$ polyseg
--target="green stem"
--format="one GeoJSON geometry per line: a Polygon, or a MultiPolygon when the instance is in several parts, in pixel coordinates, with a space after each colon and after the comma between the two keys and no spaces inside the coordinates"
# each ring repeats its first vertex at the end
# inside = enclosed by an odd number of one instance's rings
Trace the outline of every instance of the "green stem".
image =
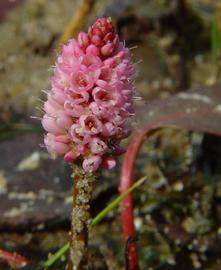
{"type": "Polygon", "coordinates": [[[120,195],[106,207],[99,213],[94,218],[91,223],[91,225],[92,227],[96,225],[112,210],[117,207],[124,198],[131,192],[136,188],[142,184],[146,179],[148,177],[143,177],[137,181],[126,191],[120,195]]]}
{"type": "Polygon", "coordinates": [[[58,260],[64,255],[67,253],[70,247],[70,245],[71,244],[67,243],[63,246],[55,253],[44,263],[44,267],[48,268],[50,267],[58,260]]]}

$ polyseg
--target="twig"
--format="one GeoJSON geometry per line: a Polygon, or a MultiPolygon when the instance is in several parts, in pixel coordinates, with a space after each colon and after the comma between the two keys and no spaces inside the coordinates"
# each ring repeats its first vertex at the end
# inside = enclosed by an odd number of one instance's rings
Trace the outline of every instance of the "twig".
{"type": "Polygon", "coordinates": [[[80,0],[78,5],[79,6],[75,8],[75,11],[66,27],[65,27],[64,31],[58,41],[57,47],[59,48],[60,45],[65,43],[71,38],[77,35],[82,29],[88,16],[95,1],[93,0],[80,0]]]}
{"type": "Polygon", "coordinates": [[[21,268],[27,265],[28,264],[30,264],[30,261],[24,257],[16,253],[13,253],[6,251],[0,249],[0,260],[7,262],[11,267],[16,268],[21,268]]]}
{"type": "Polygon", "coordinates": [[[215,22],[213,23],[217,23],[217,27],[216,31],[218,32],[214,33],[216,36],[217,42],[216,46],[219,46],[216,48],[214,48],[217,53],[216,54],[217,65],[216,76],[216,80],[218,80],[220,79],[221,71],[221,56],[220,52],[221,48],[221,3],[217,1],[215,4],[215,16],[214,18],[215,22]]]}

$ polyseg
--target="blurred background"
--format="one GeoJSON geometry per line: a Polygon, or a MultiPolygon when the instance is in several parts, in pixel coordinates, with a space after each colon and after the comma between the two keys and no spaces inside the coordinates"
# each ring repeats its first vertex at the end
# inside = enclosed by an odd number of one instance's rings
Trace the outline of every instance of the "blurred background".
{"type": "MultiPolygon", "coordinates": [[[[163,113],[163,104],[172,98],[176,99],[178,94],[198,87],[197,95],[201,95],[200,91],[216,84],[214,99],[218,106],[221,102],[220,89],[221,64],[220,59],[221,39],[221,2],[217,0],[90,0],[52,0],[0,0],[0,218],[0,248],[21,253],[37,264],[47,258],[48,252],[53,252],[68,240],[68,236],[72,181],[70,177],[71,168],[60,159],[52,160],[42,146],[43,134],[39,119],[42,114],[42,103],[45,99],[45,95],[41,90],[48,90],[52,69],[61,44],[89,26],[99,16],[110,16],[121,38],[131,50],[133,61],[137,69],[136,83],[137,95],[143,99],[136,102],[138,117],[133,118],[133,125],[136,130],[149,120],[151,110],[155,103],[163,113]]],[[[141,269],[158,270],[196,269],[217,270],[221,269],[221,160],[221,142],[219,137],[185,130],[175,130],[167,128],[159,132],[144,144],[136,164],[135,179],[146,174],[150,180],[135,191],[135,223],[139,238],[138,243],[141,269]]],[[[121,240],[121,227],[119,217],[114,212],[92,232],[91,248],[94,253],[91,260],[96,263],[100,261],[102,266],[93,269],[124,269],[124,246],[121,240]]],[[[121,157],[117,169],[112,172],[102,172],[98,186],[95,191],[92,214],[98,213],[118,192],[121,157]]],[[[0,263],[0,269],[12,269],[4,262],[0,263]]],[[[60,262],[60,270],[64,263],[60,262]]]]}

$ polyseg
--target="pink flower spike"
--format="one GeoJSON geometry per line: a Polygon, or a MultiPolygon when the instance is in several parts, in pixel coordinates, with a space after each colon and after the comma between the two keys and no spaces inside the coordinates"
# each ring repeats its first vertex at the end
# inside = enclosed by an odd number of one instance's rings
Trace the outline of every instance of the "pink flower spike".
{"type": "Polygon", "coordinates": [[[111,157],[107,157],[103,160],[102,165],[103,167],[107,169],[112,169],[116,166],[116,162],[114,158],[111,157]]]}
{"type": "Polygon", "coordinates": [[[100,165],[102,161],[101,157],[97,155],[91,157],[84,159],[84,160],[82,165],[84,170],[87,172],[93,172],[97,170],[100,165]]]}
{"type": "Polygon", "coordinates": [[[114,159],[107,159],[107,155],[121,154],[122,152],[118,147],[122,139],[126,138],[129,134],[128,119],[133,116],[134,111],[133,107],[134,81],[134,67],[130,59],[129,51],[120,40],[111,21],[109,18],[101,17],[88,30],[86,33],[82,32],[78,33],[77,39],[71,39],[67,44],[62,47],[62,52],[57,58],[53,75],[51,79],[51,88],[47,96],[47,100],[44,105],[45,114],[42,120],[42,124],[47,133],[45,137],[45,143],[49,152],[53,155],[62,155],[66,161],[78,163],[84,159],[83,166],[86,171],[93,171],[97,170],[103,161],[107,163],[106,167],[110,168],[114,166],[114,159]],[[116,148],[113,143],[117,145],[116,148]]]}

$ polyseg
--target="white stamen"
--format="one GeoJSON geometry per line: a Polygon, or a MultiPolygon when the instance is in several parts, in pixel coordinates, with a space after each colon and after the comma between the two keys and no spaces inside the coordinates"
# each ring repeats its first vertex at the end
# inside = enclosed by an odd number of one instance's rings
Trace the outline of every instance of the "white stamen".
{"type": "Polygon", "coordinates": [[[49,91],[50,90],[46,90],[42,89],[41,92],[42,92],[47,95],[48,95],[49,91]]]}
{"type": "Polygon", "coordinates": [[[40,117],[34,116],[30,116],[31,119],[40,120],[41,122],[42,118],[40,117]]]}
{"type": "Polygon", "coordinates": [[[39,144],[39,147],[43,148],[47,148],[48,147],[44,144],[39,144]]]}
{"type": "Polygon", "coordinates": [[[35,96],[32,96],[33,99],[39,101],[44,104],[45,102],[45,101],[35,96]]]}
{"type": "Polygon", "coordinates": [[[133,64],[133,65],[137,65],[143,62],[142,58],[141,60],[138,61],[133,64]]]}
{"type": "Polygon", "coordinates": [[[137,49],[139,47],[136,45],[130,48],[128,49],[130,50],[137,49]]]}
{"type": "Polygon", "coordinates": [[[143,97],[135,96],[132,98],[135,100],[139,100],[137,101],[143,100],[143,97]]]}

